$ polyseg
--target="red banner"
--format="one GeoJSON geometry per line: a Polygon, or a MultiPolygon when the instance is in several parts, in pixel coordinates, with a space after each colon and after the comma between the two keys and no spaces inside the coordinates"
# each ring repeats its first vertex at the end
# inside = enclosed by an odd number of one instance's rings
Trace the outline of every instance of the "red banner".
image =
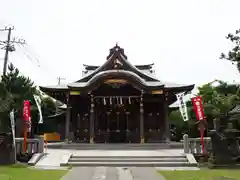
{"type": "Polygon", "coordinates": [[[24,102],[23,113],[23,120],[26,121],[30,121],[30,116],[31,118],[30,111],[30,101],[29,100],[25,100],[24,102]]]}
{"type": "Polygon", "coordinates": [[[24,128],[24,151],[26,154],[27,150],[27,133],[30,132],[31,128],[31,122],[30,107],[30,101],[28,100],[24,100],[23,110],[23,114],[24,128]]]}
{"type": "Polygon", "coordinates": [[[202,103],[202,98],[201,96],[197,96],[191,99],[192,101],[192,102],[196,116],[197,120],[201,120],[205,119],[204,111],[202,103]]]}
{"type": "Polygon", "coordinates": [[[205,118],[203,106],[202,102],[202,98],[201,96],[197,96],[193,98],[192,97],[192,102],[196,116],[196,117],[199,122],[198,126],[200,133],[202,147],[202,151],[203,157],[205,153],[204,150],[204,138],[205,124],[203,123],[206,118],[205,118]]]}

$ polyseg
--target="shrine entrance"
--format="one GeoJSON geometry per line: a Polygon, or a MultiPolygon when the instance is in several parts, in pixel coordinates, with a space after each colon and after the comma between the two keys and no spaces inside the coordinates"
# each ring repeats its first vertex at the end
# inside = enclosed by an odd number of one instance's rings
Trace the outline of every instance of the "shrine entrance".
{"type": "MultiPolygon", "coordinates": [[[[95,107],[96,105],[95,124],[95,136],[96,140],[94,141],[109,143],[126,143],[130,141],[128,135],[129,132],[138,132],[139,128],[139,106],[138,97],[129,97],[131,96],[125,97],[116,96],[114,97],[96,97],[96,102],[95,107]],[[104,104],[108,102],[110,104],[104,104]],[[104,134],[106,136],[100,136],[104,134]],[[102,101],[104,103],[99,103],[102,101]],[[128,104],[126,103],[128,100],[128,104]]],[[[137,138],[136,141],[140,141],[137,138]]]]}
{"type": "Polygon", "coordinates": [[[131,84],[123,83],[122,84],[118,83],[104,83],[97,88],[93,93],[94,99],[95,114],[94,115],[94,132],[95,142],[106,143],[119,143],[140,142],[140,136],[138,135],[136,140],[129,136],[133,132],[138,134],[140,124],[139,125],[140,103],[140,91],[132,86],[131,84]]]}

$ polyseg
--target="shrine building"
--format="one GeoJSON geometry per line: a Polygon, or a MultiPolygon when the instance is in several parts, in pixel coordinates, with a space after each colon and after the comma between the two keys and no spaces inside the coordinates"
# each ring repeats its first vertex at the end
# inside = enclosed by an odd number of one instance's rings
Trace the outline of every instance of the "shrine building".
{"type": "Polygon", "coordinates": [[[65,131],[64,136],[66,141],[70,140],[70,134],[72,134],[71,140],[81,143],[151,143],[168,142],[170,139],[170,130],[168,117],[169,113],[169,106],[176,101],[176,94],[182,92],[189,92],[194,88],[194,84],[188,85],[182,85],[171,83],[166,83],[154,77],[153,64],[141,65],[132,65],[124,53],[124,49],[117,45],[112,48],[104,63],[100,66],[84,65],[83,77],[79,80],[65,85],[48,86],[39,88],[45,93],[67,105],[65,116],[65,131]]]}

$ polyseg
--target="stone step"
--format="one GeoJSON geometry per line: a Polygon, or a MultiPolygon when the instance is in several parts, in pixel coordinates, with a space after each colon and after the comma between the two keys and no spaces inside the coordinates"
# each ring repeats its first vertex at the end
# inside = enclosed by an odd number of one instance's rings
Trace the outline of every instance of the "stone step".
{"type": "Polygon", "coordinates": [[[146,159],[159,158],[164,159],[168,159],[170,158],[175,159],[179,159],[186,158],[186,156],[185,155],[173,156],[163,156],[165,155],[159,156],[160,155],[152,156],[144,156],[146,155],[139,156],[135,156],[131,155],[127,156],[126,155],[120,156],[119,155],[115,156],[114,155],[108,156],[97,156],[99,155],[95,156],[94,155],[92,156],[84,156],[74,155],[70,157],[73,158],[83,158],[92,159],[90,158],[97,159],[109,159],[114,158],[121,159],[119,158],[124,159],[130,159],[128,158],[135,159],[140,159],[138,158],[146,159]]]}
{"type": "Polygon", "coordinates": [[[178,159],[172,158],[140,158],[134,158],[130,157],[118,158],[113,157],[103,158],[105,157],[99,158],[94,158],[96,157],[88,158],[83,157],[79,158],[73,157],[69,159],[69,162],[135,162],[154,162],[188,162],[188,160],[187,159],[183,157],[184,158],[176,158],[178,159]]]}
{"type": "Polygon", "coordinates": [[[61,164],[63,167],[64,165],[71,166],[100,166],[117,167],[128,167],[130,166],[139,167],[143,166],[141,167],[193,167],[197,166],[195,164],[191,164],[188,162],[152,162],[154,161],[146,162],[91,162],[85,161],[87,162],[69,162],[66,164],[61,164]]]}
{"type": "Polygon", "coordinates": [[[129,144],[107,144],[103,143],[95,144],[74,143],[69,143],[71,144],[65,143],[48,143],[47,146],[48,148],[52,148],[52,149],[56,148],[67,149],[86,150],[89,149],[93,150],[97,149],[115,150],[115,149],[120,150],[135,150],[139,149],[143,150],[156,149],[166,149],[179,148],[183,148],[183,147],[182,143],[172,143],[168,144],[164,143],[153,143],[139,144],[135,143],[129,144]]]}

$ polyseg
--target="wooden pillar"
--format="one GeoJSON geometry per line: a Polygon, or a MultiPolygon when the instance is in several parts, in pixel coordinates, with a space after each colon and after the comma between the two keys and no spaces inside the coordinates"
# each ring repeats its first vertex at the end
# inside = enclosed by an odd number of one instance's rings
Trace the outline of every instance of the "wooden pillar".
{"type": "Polygon", "coordinates": [[[77,116],[77,128],[78,132],[81,127],[81,120],[80,113],[78,113],[77,116]]]}
{"type": "Polygon", "coordinates": [[[168,106],[168,92],[165,92],[164,97],[164,124],[165,124],[164,128],[165,126],[164,135],[165,142],[168,142],[166,143],[170,142],[170,127],[168,117],[168,113],[169,115],[168,111],[169,107],[168,106]]]}
{"type": "Polygon", "coordinates": [[[69,133],[70,123],[71,113],[71,109],[69,99],[69,94],[66,95],[67,104],[66,102],[67,106],[66,110],[65,123],[65,142],[69,143],[67,142],[69,142],[69,133]]]}
{"type": "Polygon", "coordinates": [[[89,124],[90,128],[89,126],[90,132],[90,144],[93,144],[94,142],[94,102],[93,95],[91,95],[91,99],[89,100],[91,100],[90,111],[90,122],[89,124]]]}
{"type": "Polygon", "coordinates": [[[143,144],[144,144],[145,141],[144,136],[144,114],[143,99],[143,91],[141,92],[140,101],[140,143],[143,144]]]}

